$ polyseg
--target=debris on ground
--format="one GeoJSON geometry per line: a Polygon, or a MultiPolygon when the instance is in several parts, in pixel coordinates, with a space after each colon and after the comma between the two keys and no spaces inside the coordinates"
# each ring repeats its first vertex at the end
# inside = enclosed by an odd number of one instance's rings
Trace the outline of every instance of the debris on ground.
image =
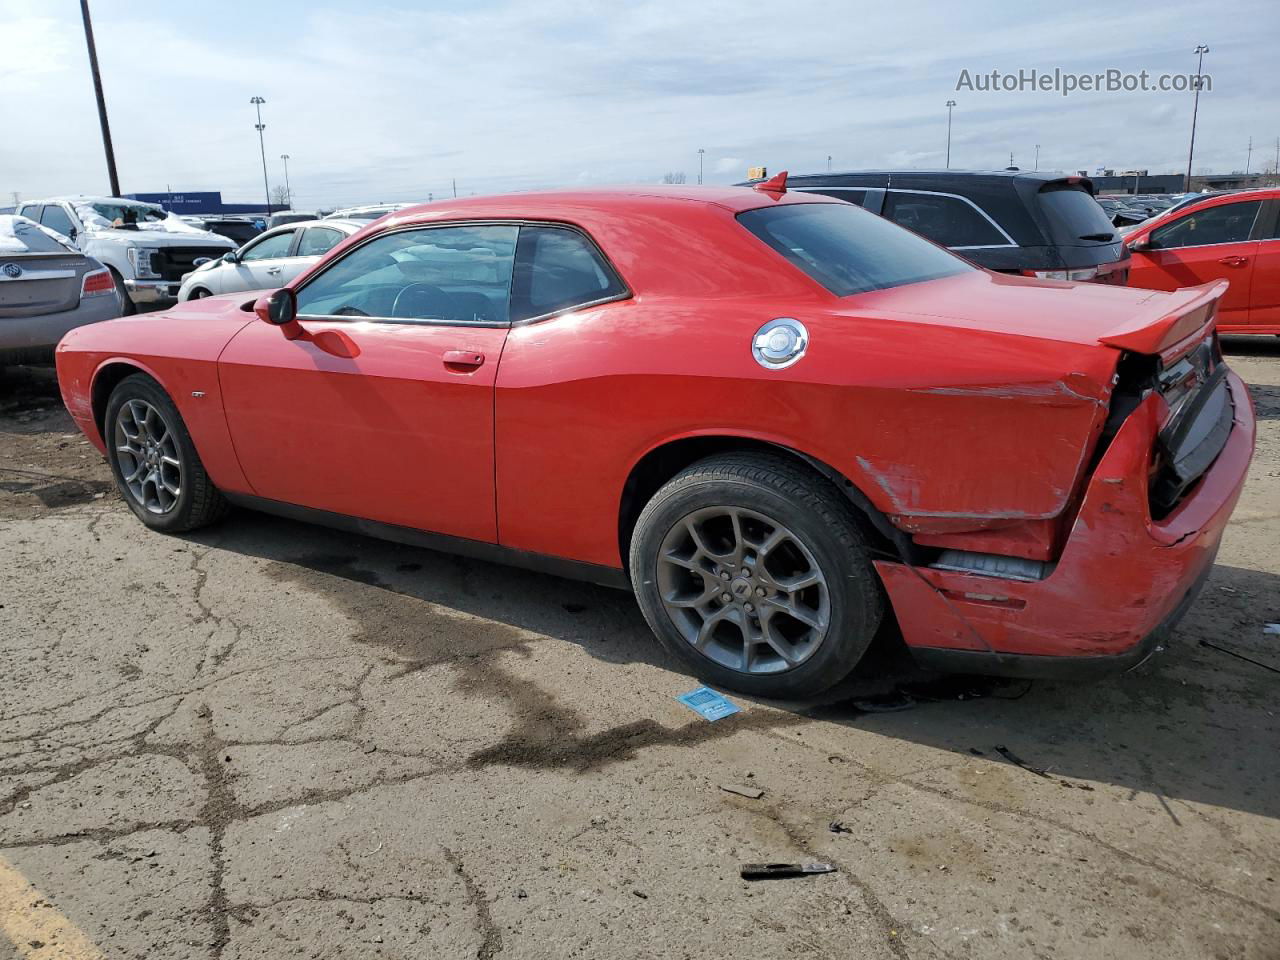
{"type": "MultiPolygon", "coordinates": [[[[1280,668],[1267,664],[1203,639],[1198,642],[1202,646],[1217,650],[1236,658],[1275,673],[1280,673],[1280,668]]],[[[1280,626],[1280,625],[1269,624],[1266,626],[1280,626]]]]}
{"type": "Polygon", "coordinates": [[[721,790],[751,799],[758,799],[762,797],[765,791],[759,788],[744,785],[728,783],[723,783],[719,785],[721,790]]]}
{"type": "Polygon", "coordinates": [[[835,865],[827,863],[805,863],[797,864],[775,863],[770,864],[748,863],[740,866],[740,874],[743,879],[750,880],[777,878],[797,877],[807,875],[828,873],[836,871],[835,865]]]}
{"type": "Polygon", "coordinates": [[[996,745],[993,749],[1011,763],[1033,774],[1068,788],[1073,788],[1092,792],[1094,787],[1088,784],[1075,782],[1050,774],[1048,768],[1039,768],[1032,765],[1023,760],[1003,745],[996,745]]]}
{"type": "Polygon", "coordinates": [[[854,831],[849,827],[840,821],[833,821],[829,823],[829,831],[836,834],[845,833],[852,834],[854,831]]]}
{"type": "Polygon", "coordinates": [[[740,712],[740,708],[723,696],[707,687],[703,686],[692,691],[677,696],[676,699],[708,720],[712,722],[735,713],[740,712]]]}

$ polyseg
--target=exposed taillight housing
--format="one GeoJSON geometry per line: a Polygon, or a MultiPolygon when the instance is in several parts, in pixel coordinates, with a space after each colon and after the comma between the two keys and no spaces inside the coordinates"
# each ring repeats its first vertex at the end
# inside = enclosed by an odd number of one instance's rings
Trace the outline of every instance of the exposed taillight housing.
{"type": "Polygon", "coordinates": [[[86,274],[83,279],[82,284],[81,298],[107,295],[114,291],[115,287],[114,277],[108,269],[100,269],[86,274]]]}
{"type": "Polygon", "coordinates": [[[1043,279],[1082,281],[1088,281],[1095,280],[1099,273],[1099,268],[1094,267],[1080,269],[1066,270],[1025,270],[1025,274],[1043,279]]]}

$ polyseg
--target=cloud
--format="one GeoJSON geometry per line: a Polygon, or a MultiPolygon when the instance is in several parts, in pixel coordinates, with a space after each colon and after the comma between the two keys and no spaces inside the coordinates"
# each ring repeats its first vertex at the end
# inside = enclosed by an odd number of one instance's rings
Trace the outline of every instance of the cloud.
{"type": "MultiPolygon", "coordinates": [[[[977,0],[962,7],[928,7],[911,1],[841,19],[821,0],[794,0],[782,21],[774,9],[720,0],[594,5],[568,0],[428,6],[397,0],[364,0],[358,7],[335,0],[221,0],[212,18],[204,7],[94,0],[95,30],[124,191],[221,189],[228,200],[255,200],[262,192],[262,170],[250,96],[263,95],[268,175],[281,180],[279,153],[290,153],[290,177],[299,205],[307,208],[445,194],[456,177],[460,194],[571,184],[651,181],[656,171],[683,170],[696,180],[699,148],[705,148],[708,181],[734,183],[754,164],[797,172],[851,168],[942,165],[946,153],[946,99],[957,99],[952,134],[952,166],[1004,167],[1010,152],[1026,167],[1041,143],[1041,168],[1146,167],[1155,172],[1183,167],[1191,114],[1188,95],[956,94],[959,70],[1038,68],[1184,70],[1195,67],[1183,34],[1201,9],[1187,0],[1172,0],[1154,25],[1142,10],[1112,12],[1106,32],[1068,8],[1034,16],[1007,0],[977,0]]],[[[105,190],[105,172],[77,5],[0,0],[6,52],[0,63],[0,197],[105,190]]],[[[1258,101],[1270,83],[1273,42],[1258,24],[1277,20],[1267,0],[1244,0],[1230,23],[1215,24],[1212,92],[1202,97],[1196,166],[1241,167],[1248,136],[1261,143],[1275,137],[1258,101]]]]}

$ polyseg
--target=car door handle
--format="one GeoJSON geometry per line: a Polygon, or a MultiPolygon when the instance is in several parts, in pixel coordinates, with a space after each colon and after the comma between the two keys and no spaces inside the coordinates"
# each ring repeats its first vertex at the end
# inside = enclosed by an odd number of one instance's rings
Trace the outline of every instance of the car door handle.
{"type": "Polygon", "coordinates": [[[472,350],[458,350],[448,350],[443,353],[442,360],[446,366],[472,368],[477,368],[485,363],[485,354],[472,350]]]}
{"type": "Polygon", "coordinates": [[[282,272],[282,267],[270,267],[266,269],[267,274],[277,275],[282,272]]]}
{"type": "Polygon", "coordinates": [[[1241,256],[1228,256],[1219,259],[1218,263],[1233,267],[1244,267],[1248,262],[1249,257],[1241,256]]]}

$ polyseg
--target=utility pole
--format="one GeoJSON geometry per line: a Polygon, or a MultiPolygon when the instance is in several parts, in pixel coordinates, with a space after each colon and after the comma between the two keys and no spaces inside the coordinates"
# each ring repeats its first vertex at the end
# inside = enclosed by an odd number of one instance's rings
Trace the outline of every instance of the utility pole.
{"type": "Polygon", "coordinates": [[[1245,175],[1247,176],[1249,173],[1251,165],[1252,143],[1252,137],[1250,137],[1248,143],[1248,149],[1245,175]]]}
{"type": "Polygon", "coordinates": [[[452,184],[453,198],[457,198],[456,178],[452,178],[452,184]]]}
{"type": "Polygon", "coordinates": [[[1202,84],[1202,69],[1204,53],[1209,52],[1209,46],[1200,43],[1193,52],[1198,55],[1197,73],[1194,79],[1193,86],[1194,90],[1193,115],[1186,178],[1185,189],[1190,192],[1196,126],[1198,111],[1198,99],[1202,84]]]}
{"type": "Polygon", "coordinates": [[[263,133],[265,126],[261,120],[260,106],[266,102],[261,96],[253,96],[249,102],[255,106],[258,121],[255,127],[259,134],[264,182],[264,194],[266,202],[266,211],[269,216],[271,212],[270,191],[269,186],[263,133]]]}
{"type": "Polygon", "coordinates": [[[1040,144],[1035,144],[1035,161],[1034,170],[1038,172],[1038,167],[1040,148],[1040,144]]]}
{"type": "Polygon", "coordinates": [[[832,168],[832,156],[827,154],[827,164],[828,172],[831,172],[832,168]]]}
{"type": "Polygon", "coordinates": [[[1009,167],[1012,168],[1015,166],[1014,161],[1014,154],[1011,150],[1009,158],[1009,167]]]}
{"type": "Polygon", "coordinates": [[[81,0],[80,4],[92,77],[94,86],[112,197],[119,197],[121,192],[118,177],[96,51],[89,9],[87,0],[81,0]]]}
{"type": "Polygon", "coordinates": [[[703,169],[705,149],[699,148],[697,152],[699,157],[699,165],[698,184],[703,185],[703,169]]]}
{"type": "Polygon", "coordinates": [[[286,182],[286,194],[290,208],[292,208],[292,196],[288,173],[288,161],[291,155],[285,154],[280,155],[284,165],[284,175],[286,182]]]}
{"type": "Polygon", "coordinates": [[[949,169],[950,165],[951,134],[952,124],[952,111],[957,102],[950,99],[945,104],[948,110],[947,127],[946,154],[946,168],[949,169]]]}

